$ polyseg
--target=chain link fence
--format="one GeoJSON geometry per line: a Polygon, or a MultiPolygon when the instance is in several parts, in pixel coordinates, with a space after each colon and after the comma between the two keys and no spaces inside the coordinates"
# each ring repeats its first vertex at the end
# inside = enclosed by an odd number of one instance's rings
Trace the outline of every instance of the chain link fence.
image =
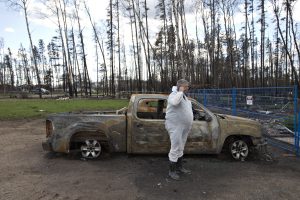
{"type": "Polygon", "coordinates": [[[299,155],[299,138],[300,126],[299,128],[300,113],[298,103],[298,90],[297,85],[293,87],[275,87],[253,88],[240,88],[218,89],[193,89],[189,91],[189,95],[216,113],[227,114],[249,118],[258,120],[262,123],[266,130],[266,137],[270,138],[269,143],[276,145],[290,151],[292,151],[299,155]],[[292,144],[290,145],[283,145],[285,144],[292,144]]]}

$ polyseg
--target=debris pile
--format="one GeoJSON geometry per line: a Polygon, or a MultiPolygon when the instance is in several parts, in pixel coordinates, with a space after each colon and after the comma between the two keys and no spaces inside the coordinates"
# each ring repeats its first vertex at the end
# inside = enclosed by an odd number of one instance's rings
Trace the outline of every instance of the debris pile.
{"type": "Polygon", "coordinates": [[[265,131],[264,132],[265,135],[271,137],[292,137],[294,136],[294,132],[288,128],[286,126],[275,120],[268,120],[262,121],[261,119],[260,123],[261,122],[265,131]]]}

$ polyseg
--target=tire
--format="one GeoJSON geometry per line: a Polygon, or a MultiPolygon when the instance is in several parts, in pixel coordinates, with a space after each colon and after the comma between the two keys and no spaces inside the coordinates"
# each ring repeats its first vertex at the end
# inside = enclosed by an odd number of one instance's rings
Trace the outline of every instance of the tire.
{"type": "Polygon", "coordinates": [[[95,139],[87,139],[81,144],[80,148],[81,154],[83,158],[91,159],[95,159],[99,158],[100,154],[101,154],[102,150],[101,146],[100,141],[99,141],[95,139]]]}
{"type": "Polygon", "coordinates": [[[229,144],[229,149],[228,149],[230,154],[233,159],[239,161],[243,161],[248,157],[249,153],[249,145],[245,140],[237,138],[233,138],[229,144]]]}

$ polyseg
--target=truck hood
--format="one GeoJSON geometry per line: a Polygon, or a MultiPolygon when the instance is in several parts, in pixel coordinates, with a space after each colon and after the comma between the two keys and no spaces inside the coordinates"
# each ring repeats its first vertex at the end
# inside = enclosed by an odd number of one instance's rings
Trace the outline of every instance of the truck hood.
{"type": "Polygon", "coordinates": [[[227,134],[247,135],[255,137],[261,137],[262,135],[262,125],[257,121],[245,118],[233,116],[229,115],[217,114],[221,127],[222,132],[224,132],[227,134]]]}
{"type": "Polygon", "coordinates": [[[234,116],[231,115],[217,114],[217,116],[228,122],[233,123],[249,123],[255,125],[259,125],[260,123],[254,120],[246,118],[234,116]]]}

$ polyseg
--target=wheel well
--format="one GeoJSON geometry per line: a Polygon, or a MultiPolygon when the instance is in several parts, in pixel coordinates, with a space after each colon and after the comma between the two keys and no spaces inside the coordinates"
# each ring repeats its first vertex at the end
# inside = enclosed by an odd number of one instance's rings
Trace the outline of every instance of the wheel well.
{"type": "Polygon", "coordinates": [[[234,140],[239,139],[243,140],[250,146],[254,145],[253,144],[252,141],[251,136],[245,135],[232,135],[228,136],[225,140],[223,145],[223,149],[227,149],[230,143],[234,140]]]}
{"type": "Polygon", "coordinates": [[[70,140],[70,150],[79,150],[81,146],[85,141],[87,139],[95,139],[99,141],[103,150],[109,152],[110,150],[109,139],[104,132],[100,131],[90,132],[81,131],[74,134],[72,136],[70,140]]]}

